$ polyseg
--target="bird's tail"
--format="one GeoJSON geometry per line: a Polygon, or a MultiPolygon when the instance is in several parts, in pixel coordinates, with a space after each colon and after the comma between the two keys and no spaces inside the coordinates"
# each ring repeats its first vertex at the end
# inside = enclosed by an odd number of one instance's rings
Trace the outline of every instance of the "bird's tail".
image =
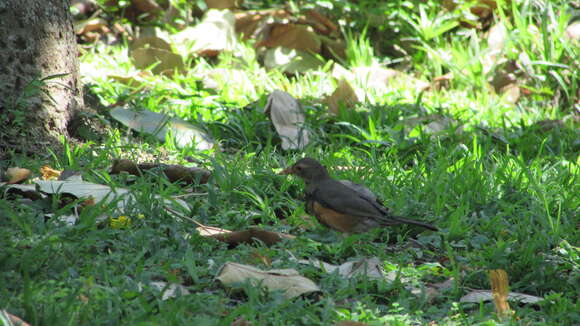
{"type": "Polygon", "coordinates": [[[420,226],[427,229],[434,231],[438,231],[439,229],[436,227],[430,224],[414,220],[400,217],[396,216],[394,219],[399,222],[402,223],[420,226]]]}

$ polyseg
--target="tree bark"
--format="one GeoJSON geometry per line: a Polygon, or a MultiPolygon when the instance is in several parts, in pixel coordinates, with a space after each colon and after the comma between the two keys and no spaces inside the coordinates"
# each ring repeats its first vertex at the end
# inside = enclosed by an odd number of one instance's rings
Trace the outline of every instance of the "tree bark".
{"type": "Polygon", "coordinates": [[[78,53],[70,10],[70,0],[0,0],[0,159],[13,152],[34,153],[42,154],[47,153],[47,148],[58,149],[61,136],[68,138],[67,126],[71,119],[83,106],[82,89],[79,76],[78,53]]]}

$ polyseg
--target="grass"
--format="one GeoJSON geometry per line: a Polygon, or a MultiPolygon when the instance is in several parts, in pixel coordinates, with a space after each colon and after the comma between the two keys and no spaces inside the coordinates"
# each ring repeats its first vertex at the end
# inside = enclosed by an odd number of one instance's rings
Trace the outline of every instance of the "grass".
{"type": "MultiPolygon", "coordinates": [[[[580,323],[578,294],[580,269],[578,220],[580,163],[577,124],[569,117],[578,87],[578,74],[571,71],[577,51],[560,37],[565,19],[558,2],[539,7],[535,3],[512,1],[514,7],[504,7],[499,19],[519,26],[509,28],[511,47],[525,51],[532,61],[533,73],[525,84],[532,92],[514,106],[489,90],[481,63],[486,54],[482,35],[452,26],[452,15],[430,20],[438,11],[422,6],[393,17],[420,22],[442,23],[408,30],[417,39],[416,52],[406,59],[416,77],[427,80],[453,70],[457,75],[447,88],[422,93],[402,81],[389,84],[383,92],[366,92],[366,100],[352,112],[338,117],[329,116],[319,100],[335,88],[329,67],[294,78],[261,68],[249,50],[241,64],[249,84],[233,85],[224,77],[215,91],[203,89],[200,75],[216,67],[228,69],[237,58],[224,54],[217,63],[199,62],[196,69],[171,78],[150,76],[139,90],[107,79],[105,75],[135,72],[123,46],[97,46],[83,55],[85,78],[104,107],[119,102],[177,116],[204,126],[221,145],[224,151],[199,152],[191,148],[181,149],[133,134],[114,124],[106,141],[66,147],[66,151],[41,160],[15,156],[4,165],[36,169],[43,165],[81,171],[85,181],[132,189],[137,198],[124,214],[132,220],[128,227],[114,228],[98,216],[119,217],[112,205],[99,204],[83,209],[79,222],[73,226],[62,224],[56,217],[67,214],[70,206],[61,207],[59,198],[31,203],[5,196],[0,202],[0,307],[36,325],[228,325],[241,316],[255,325],[331,325],[338,320],[356,320],[373,325],[412,325],[434,322],[439,325],[570,325],[580,323]],[[432,234],[401,226],[345,238],[316,224],[305,224],[301,181],[277,175],[278,170],[306,155],[319,159],[338,178],[361,182],[376,192],[395,213],[436,224],[442,231],[432,234]],[[270,247],[260,244],[232,247],[200,236],[192,223],[169,215],[155,195],[170,196],[188,193],[186,188],[151,174],[130,183],[125,176],[109,176],[110,159],[118,158],[186,164],[189,157],[214,172],[210,183],[193,188],[200,196],[188,198],[192,217],[205,224],[238,231],[252,226],[298,235],[297,239],[270,247]],[[288,300],[245,283],[241,291],[223,287],[214,279],[220,267],[229,260],[262,268],[294,268],[317,283],[323,292],[288,300]],[[303,152],[283,152],[274,129],[262,112],[268,92],[282,88],[302,100],[313,143],[303,152]],[[460,297],[472,289],[489,289],[488,270],[501,268],[508,272],[511,290],[546,298],[536,306],[511,303],[518,320],[496,320],[493,303],[459,303],[460,297]],[[293,261],[291,257],[316,258],[336,265],[359,257],[378,257],[386,271],[394,271],[408,281],[384,282],[358,277],[348,280],[293,261]],[[411,293],[406,285],[436,283],[452,278],[454,286],[431,299],[411,293]],[[426,124],[409,125],[409,119],[437,113],[455,121],[435,136],[426,124]],[[154,280],[183,284],[191,294],[167,300],[148,284],[154,280]],[[538,26],[542,39],[526,34],[536,13],[543,13],[546,21],[538,26]],[[551,128],[537,122],[560,118],[563,122],[551,128]],[[413,237],[421,246],[408,245],[413,237]]],[[[369,58],[369,40],[357,40],[349,33],[351,64],[380,63],[386,58],[369,58]]],[[[365,91],[359,82],[352,82],[359,92],[365,91]]]]}

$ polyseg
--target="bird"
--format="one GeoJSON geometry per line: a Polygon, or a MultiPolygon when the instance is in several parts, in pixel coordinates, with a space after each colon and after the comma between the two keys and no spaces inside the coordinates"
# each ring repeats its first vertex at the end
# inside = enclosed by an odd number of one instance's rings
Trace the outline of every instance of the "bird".
{"type": "Polygon", "coordinates": [[[377,198],[369,189],[361,185],[345,180],[337,180],[332,178],[325,166],[313,158],[305,157],[278,173],[282,175],[294,175],[302,179],[305,184],[305,196],[306,212],[314,216],[322,225],[346,234],[361,233],[367,232],[374,228],[385,227],[401,224],[407,224],[419,226],[437,232],[438,228],[430,224],[394,215],[377,198]]]}

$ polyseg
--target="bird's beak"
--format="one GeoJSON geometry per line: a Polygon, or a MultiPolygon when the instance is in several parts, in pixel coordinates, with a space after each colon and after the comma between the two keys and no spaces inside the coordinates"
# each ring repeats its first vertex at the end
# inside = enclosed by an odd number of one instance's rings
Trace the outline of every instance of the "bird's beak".
{"type": "Polygon", "coordinates": [[[278,173],[280,175],[287,175],[294,174],[293,167],[294,166],[290,166],[278,173]]]}

